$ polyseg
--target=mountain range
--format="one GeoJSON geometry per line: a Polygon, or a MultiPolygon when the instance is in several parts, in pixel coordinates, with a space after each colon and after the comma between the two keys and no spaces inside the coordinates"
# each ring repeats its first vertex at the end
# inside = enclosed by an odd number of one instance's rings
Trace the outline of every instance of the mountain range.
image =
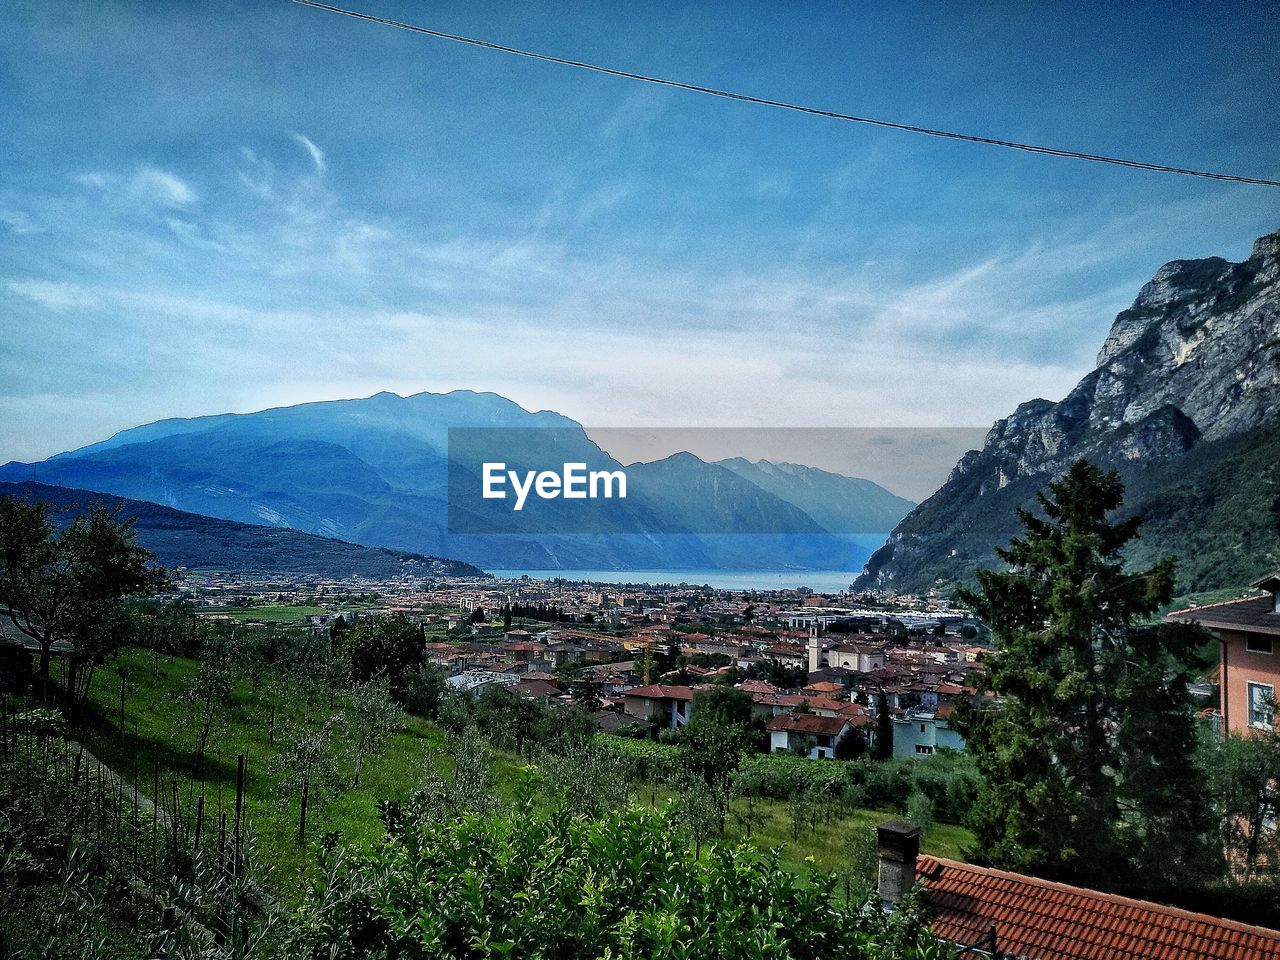
{"type": "Polygon", "coordinates": [[[402,577],[484,577],[484,572],[472,566],[456,561],[376,547],[368,547],[284,528],[247,524],[180,511],[154,503],[33,482],[0,483],[0,495],[49,504],[52,519],[59,527],[95,506],[118,512],[121,519],[132,519],[139,543],[152,552],[163,566],[271,575],[297,575],[344,578],[356,576],[385,581],[402,577]]]}
{"type": "Polygon", "coordinates": [[[316,402],[256,412],[158,421],[38,463],[9,463],[0,468],[0,481],[41,483],[157,503],[180,511],[247,524],[280,527],[361,544],[460,560],[490,569],[859,569],[890,528],[914,505],[870,482],[798,465],[734,459],[711,464],[685,452],[650,463],[622,465],[593,443],[579,423],[550,411],[530,412],[498,394],[456,391],[402,396],[384,392],[364,399],[316,402]],[[479,459],[500,459],[513,469],[556,467],[574,461],[602,470],[626,469],[628,498],[583,509],[578,502],[549,501],[516,516],[505,503],[480,499],[479,459]],[[464,464],[457,452],[467,441],[479,448],[464,464]]]}
{"type": "Polygon", "coordinates": [[[943,486],[896,525],[887,543],[873,554],[856,586],[914,592],[971,581],[975,568],[999,566],[994,550],[1018,530],[1015,507],[1035,508],[1034,494],[1079,456],[1118,470],[1127,485],[1125,511],[1146,520],[1128,558],[1135,564],[1172,554],[1179,559],[1178,585],[1185,592],[1239,587],[1280,566],[1280,232],[1257,239],[1247,260],[1235,264],[1218,257],[1174,261],[1163,266],[1116,319],[1090,373],[1061,401],[1030,400],[992,427],[981,450],[970,451],[960,460],[943,486]]]}

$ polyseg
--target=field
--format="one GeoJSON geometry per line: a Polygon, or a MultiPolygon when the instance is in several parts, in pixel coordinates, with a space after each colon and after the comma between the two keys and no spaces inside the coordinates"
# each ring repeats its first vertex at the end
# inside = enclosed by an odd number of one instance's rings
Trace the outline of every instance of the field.
{"type": "MultiPolygon", "coordinates": [[[[227,719],[212,741],[199,780],[211,805],[229,806],[234,787],[236,756],[247,755],[246,800],[249,816],[259,839],[259,850],[275,865],[270,887],[285,900],[295,899],[313,862],[309,843],[332,831],[355,844],[367,844],[381,835],[378,801],[405,799],[423,780],[425,758],[430,754],[438,766],[448,763],[442,756],[443,733],[429,722],[407,715],[386,750],[366,762],[359,787],[340,790],[322,811],[309,813],[307,844],[297,841],[297,803],[283,804],[277,796],[268,763],[277,750],[268,742],[270,709],[244,679],[237,684],[227,719]]],[[[188,709],[180,698],[199,666],[192,660],[129,649],[114,663],[98,670],[91,695],[89,716],[79,733],[86,746],[140,789],[151,795],[157,766],[163,776],[178,772],[186,781],[192,774],[194,733],[180,730],[179,720],[188,709]],[[119,730],[119,688],[122,674],[126,685],[124,735],[119,730]]],[[[886,811],[857,810],[805,830],[793,841],[788,806],[780,801],[735,799],[734,812],[755,809],[754,843],[777,848],[789,869],[808,869],[804,861],[811,856],[818,869],[835,869],[844,866],[843,844],[851,828],[871,826],[894,815],[886,811]]],[[[925,851],[957,859],[971,836],[961,827],[937,824],[925,835],[925,851]]],[[[516,756],[497,754],[494,771],[500,794],[514,796],[522,763],[516,756]]],[[[668,786],[642,782],[635,787],[635,802],[662,805],[674,797],[668,786]]],[[[352,763],[340,750],[344,787],[351,782],[352,763]]],[[[730,817],[729,838],[743,836],[740,818],[730,817]]]]}
{"type": "Polygon", "coordinates": [[[329,612],[325,608],[317,606],[291,605],[280,604],[249,607],[200,607],[197,612],[203,615],[211,615],[230,616],[243,621],[257,621],[282,624],[303,622],[310,616],[329,612]]]}

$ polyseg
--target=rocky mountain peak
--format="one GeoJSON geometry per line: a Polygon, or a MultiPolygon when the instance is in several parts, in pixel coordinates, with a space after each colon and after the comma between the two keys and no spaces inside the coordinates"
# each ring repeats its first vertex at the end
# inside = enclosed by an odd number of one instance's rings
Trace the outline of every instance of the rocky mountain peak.
{"type": "Polygon", "coordinates": [[[1033,492],[1080,456],[1117,469],[1139,480],[1157,474],[1181,481],[1180,464],[1197,463],[1209,470],[1225,450],[1247,449],[1280,434],[1280,235],[1278,231],[1256,240],[1249,258],[1237,264],[1218,257],[1172,261],[1162,266],[1115,321],[1098,357],[1098,364],[1062,401],[1030,400],[992,427],[981,450],[964,456],[941,489],[905,519],[868,566],[861,585],[893,583],[918,586],[943,576],[968,577],[974,565],[990,563],[992,546],[1008,539],[1014,506],[1025,505],[1033,492]]]}
{"type": "Polygon", "coordinates": [[[1280,265],[1280,230],[1257,239],[1253,245],[1250,257],[1250,261],[1257,261],[1262,265],[1269,265],[1273,267],[1280,265]]]}

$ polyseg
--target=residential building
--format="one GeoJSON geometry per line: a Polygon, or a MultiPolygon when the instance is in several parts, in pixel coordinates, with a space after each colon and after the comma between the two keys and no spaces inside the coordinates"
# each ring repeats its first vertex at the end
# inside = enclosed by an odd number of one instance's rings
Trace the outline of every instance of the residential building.
{"type": "Polygon", "coordinates": [[[805,748],[810,759],[834,759],[838,746],[853,729],[853,722],[846,716],[824,716],[813,713],[787,713],[773,717],[766,727],[770,735],[770,752],[787,752],[805,748]]]}
{"type": "Polygon", "coordinates": [[[1224,733],[1247,734],[1255,730],[1271,730],[1274,726],[1274,706],[1280,691],[1280,570],[1256,581],[1251,586],[1264,591],[1262,595],[1239,600],[1196,607],[1169,614],[1167,619],[1176,622],[1196,623],[1213,631],[1219,640],[1220,708],[1221,729],[1224,733]]]}
{"type": "Polygon", "coordinates": [[[920,757],[934,754],[939,747],[946,747],[959,751],[964,749],[965,744],[961,735],[950,727],[949,721],[954,709],[951,705],[944,705],[935,711],[916,711],[893,719],[894,739],[893,756],[898,757],[920,757]]]}
{"type": "Polygon", "coordinates": [[[651,684],[623,692],[624,712],[629,716],[674,728],[687,725],[695,692],[690,687],[677,685],[651,684]]]}

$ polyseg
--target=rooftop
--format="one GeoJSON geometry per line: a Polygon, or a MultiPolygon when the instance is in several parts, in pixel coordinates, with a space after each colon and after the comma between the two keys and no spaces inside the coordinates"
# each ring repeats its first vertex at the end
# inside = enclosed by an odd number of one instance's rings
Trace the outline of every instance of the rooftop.
{"type": "Polygon", "coordinates": [[[624,697],[641,697],[651,699],[672,699],[692,701],[694,696],[693,690],[687,686],[658,684],[651,684],[626,691],[624,697]]]}
{"type": "Polygon", "coordinates": [[[1000,953],[1033,960],[1276,960],[1280,957],[1280,932],[1153,903],[930,856],[919,857],[916,877],[926,887],[929,904],[936,912],[931,924],[936,934],[958,943],[991,949],[993,933],[1000,953]]]}
{"type": "Polygon", "coordinates": [[[1194,623],[1211,628],[1280,635],[1280,614],[1275,613],[1275,602],[1270,594],[1245,599],[1205,605],[1174,612],[1167,615],[1166,620],[1194,623]]]}
{"type": "Polygon", "coordinates": [[[830,736],[836,736],[851,721],[846,716],[829,717],[813,714],[804,714],[790,713],[774,717],[767,726],[768,731],[781,731],[830,736]]]}

